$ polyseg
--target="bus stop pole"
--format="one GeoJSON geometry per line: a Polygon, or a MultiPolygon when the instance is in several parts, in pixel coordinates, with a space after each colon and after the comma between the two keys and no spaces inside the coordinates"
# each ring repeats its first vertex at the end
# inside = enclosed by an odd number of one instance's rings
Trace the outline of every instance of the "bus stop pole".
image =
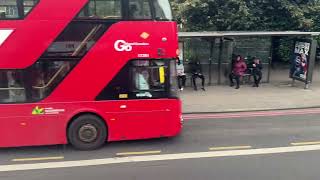
{"type": "Polygon", "coordinates": [[[274,44],[273,46],[274,39],[275,38],[271,36],[270,41],[271,41],[270,50],[270,57],[268,59],[268,70],[267,79],[267,83],[270,83],[270,78],[272,65],[271,67],[273,59],[273,52],[274,44]]]}
{"type": "Polygon", "coordinates": [[[308,89],[310,84],[312,83],[314,67],[315,66],[316,52],[317,45],[317,41],[311,36],[310,41],[311,39],[311,43],[310,52],[309,50],[310,55],[308,67],[307,77],[306,78],[305,89],[308,89]]]}
{"type": "Polygon", "coordinates": [[[221,71],[222,55],[223,51],[224,39],[222,36],[220,39],[219,53],[218,64],[218,85],[221,85],[221,71]]]}
{"type": "Polygon", "coordinates": [[[209,65],[209,80],[208,85],[210,86],[212,82],[212,68],[213,54],[214,42],[215,38],[211,38],[213,39],[210,39],[210,50],[209,65]]]}

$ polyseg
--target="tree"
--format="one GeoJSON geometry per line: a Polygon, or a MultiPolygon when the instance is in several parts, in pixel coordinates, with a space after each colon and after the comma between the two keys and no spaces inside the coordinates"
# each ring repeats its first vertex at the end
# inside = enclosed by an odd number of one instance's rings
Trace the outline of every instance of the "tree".
{"type": "MultiPolygon", "coordinates": [[[[290,30],[305,31],[320,31],[320,0],[172,0],[173,9],[177,20],[183,27],[182,31],[286,31],[290,30]]],[[[274,44],[275,54],[280,61],[288,61],[292,44],[292,39],[288,38],[283,38],[274,44]]],[[[318,41],[320,43],[320,37],[318,41]]]]}
{"type": "Polygon", "coordinates": [[[273,31],[282,30],[300,30],[305,31],[320,30],[320,0],[172,0],[173,8],[178,22],[184,26],[185,30],[189,31],[202,30],[227,31],[234,31],[245,30],[249,31],[256,30],[262,31],[263,30],[273,31]]]}
{"type": "Polygon", "coordinates": [[[251,25],[249,10],[244,1],[238,0],[186,0],[182,1],[174,1],[174,9],[177,13],[177,18],[179,22],[183,24],[186,30],[212,30],[216,31],[239,30],[243,30],[248,29],[251,25]]]}

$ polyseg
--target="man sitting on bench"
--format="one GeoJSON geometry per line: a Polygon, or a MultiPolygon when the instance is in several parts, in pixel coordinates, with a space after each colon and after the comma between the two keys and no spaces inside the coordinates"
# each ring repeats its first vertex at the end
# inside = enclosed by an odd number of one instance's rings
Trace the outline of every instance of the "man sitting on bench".
{"type": "Polygon", "coordinates": [[[230,82],[230,86],[232,87],[234,86],[234,82],[233,79],[237,80],[236,81],[236,88],[234,89],[239,89],[240,87],[240,76],[241,78],[244,74],[247,68],[247,66],[243,59],[239,54],[236,58],[235,62],[233,64],[232,71],[229,76],[230,82]]]}
{"type": "Polygon", "coordinates": [[[203,74],[202,73],[202,69],[199,61],[197,59],[197,61],[191,64],[192,82],[193,80],[194,90],[197,91],[197,87],[196,80],[198,78],[200,78],[202,82],[201,85],[202,83],[202,88],[201,88],[204,92],[205,90],[205,86],[204,88],[205,82],[205,78],[203,74]]]}

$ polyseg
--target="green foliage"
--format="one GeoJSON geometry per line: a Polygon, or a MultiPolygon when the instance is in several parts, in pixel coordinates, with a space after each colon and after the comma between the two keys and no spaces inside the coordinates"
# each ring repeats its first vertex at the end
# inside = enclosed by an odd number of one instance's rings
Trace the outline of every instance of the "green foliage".
{"type": "Polygon", "coordinates": [[[172,3],[174,11],[176,11],[176,17],[179,23],[183,24],[186,30],[198,31],[196,30],[214,30],[218,31],[235,30],[241,30],[249,28],[251,25],[249,10],[245,3],[243,1],[235,0],[181,0],[177,0],[172,3]]]}
{"type": "Polygon", "coordinates": [[[294,47],[294,39],[290,38],[283,38],[278,40],[280,41],[279,43],[279,47],[275,49],[277,54],[282,61],[285,62],[289,62],[291,60],[292,52],[292,51],[294,47]]]}
{"type": "MultiPolygon", "coordinates": [[[[184,31],[288,31],[292,30],[303,31],[320,31],[320,0],[171,0],[176,19],[182,26],[184,31]]],[[[286,39],[281,41],[278,47],[275,47],[280,59],[286,62],[291,54],[289,47],[291,49],[290,39],[286,39]]]]}
{"type": "Polygon", "coordinates": [[[172,0],[172,4],[175,16],[179,23],[183,25],[184,30],[191,31],[199,30],[204,31],[214,30],[215,31],[228,31],[251,30],[266,30],[270,31],[285,30],[300,30],[305,31],[320,30],[320,0],[172,0]]]}

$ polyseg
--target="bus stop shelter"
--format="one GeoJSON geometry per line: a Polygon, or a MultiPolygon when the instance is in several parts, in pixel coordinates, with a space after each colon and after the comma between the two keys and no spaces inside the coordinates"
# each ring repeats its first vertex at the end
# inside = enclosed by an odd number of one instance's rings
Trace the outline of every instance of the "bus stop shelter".
{"type": "MultiPolygon", "coordinates": [[[[300,39],[306,39],[311,42],[310,53],[310,64],[308,76],[309,81],[305,84],[311,83],[312,78],[312,74],[316,52],[317,42],[315,39],[315,37],[320,35],[320,32],[307,32],[289,31],[267,32],[213,32],[179,32],[179,44],[183,60],[186,54],[184,46],[186,40],[191,39],[200,39],[205,41],[210,44],[207,50],[210,57],[206,61],[208,67],[207,82],[209,86],[213,83],[222,84],[223,75],[227,73],[223,71],[226,69],[231,69],[230,63],[223,61],[223,56],[227,53],[223,51],[225,46],[226,42],[231,42],[231,49],[233,49],[234,42],[236,38],[267,38],[269,42],[270,48],[269,46],[270,51],[268,55],[268,59],[263,62],[264,67],[267,67],[265,72],[266,76],[265,82],[270,82],[270,74],[271,64],[273,60],[272,57],[273,43],[272,39],[276,37],[290,37],[300,39]],[[216,78],[216,83],[213,76],[217,76],[216,78]],[[216,49],[218,53],[213,53],[216,49]]],[[[234,52],[228,52],[232,54],[234,52]]]]}

